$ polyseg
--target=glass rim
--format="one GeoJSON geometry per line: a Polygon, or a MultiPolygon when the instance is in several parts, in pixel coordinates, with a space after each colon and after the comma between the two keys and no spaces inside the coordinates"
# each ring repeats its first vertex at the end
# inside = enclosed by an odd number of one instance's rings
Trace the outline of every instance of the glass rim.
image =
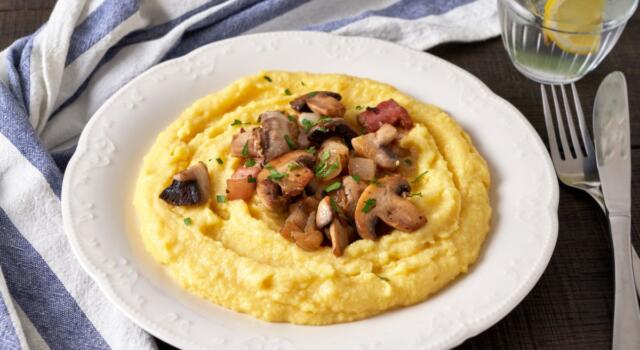
{"type": "MultiPolygon", "coordinates": [[[[535,25],[543,29],[559,33],[574,34],[598,34],[610,29],[618,27],[621,25],[625,25],[626,23],[636,11],[638,7],[639,0],[632,0],[632,4],[627,11],[620,16],[602,22],[597,31],[568,31],[546,26],[543,23],[544,17],[531,11],[523,6],[515,0],[498,0],[498,2],[510,7],[514,14],[525,20],[533,21],[535,25]]],[[[554,23],[564,23],[560,22],[554,21],[554,23]]]]}

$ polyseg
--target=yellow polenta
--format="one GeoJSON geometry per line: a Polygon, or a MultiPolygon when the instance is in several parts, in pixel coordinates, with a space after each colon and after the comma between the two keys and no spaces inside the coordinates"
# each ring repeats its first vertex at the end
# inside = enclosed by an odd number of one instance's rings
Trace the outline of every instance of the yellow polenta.
{"type": "Polygon", "coordinates": [[[453,119],[437,107],[419,102],[388,85],[366,79],[337,75],[269,71],[235,81],[225,89],[198,100],[158,136],[145,158],[136,184],[134,201],[141,235],[150,254],[165,267],[173,278],[186,289],[219,305],[269,321],[319,325],[357,320],[394,308],[414,304],[424,300],[463,273],[477,258],[483,242],[489,230],[491,213],[489,194],[490,177],[486,163],[473,146],[468,136],[453,119]],[[426,174],[412,184],[412,191],[423,194],[410,199],[427,215],[428,223],[413,233],[394,232],[377,240],[358,240],[347,247],[343,257],[334,257],[329,246],[313,252],[304,251],[278,233],[285,218],[266,209],[256,197],[247,202],[241,200],[219,203],[215,196],[225,194],[226,181],[241,162],[228,154],[232,137],[241,127],[232,125],[235,120],[255,124],[260,113],[272,110],[284,110],[292,113],[289,103],[295,96],[315,90],[328,90],[340,93],[347,110],[345,118],[354,125],[361,106],[374,106],[379,102],[392,98],[407,109],[415,125],[400,144],[411,151],[414,164],[410,174],[405,174],[410,180],[428,170],[426,174]],[[171,206],[157,197],[169,184],[173,175],[199,161],[207,163],[211,181],[212,197],[207,204],[190,207],[171,206]]]}

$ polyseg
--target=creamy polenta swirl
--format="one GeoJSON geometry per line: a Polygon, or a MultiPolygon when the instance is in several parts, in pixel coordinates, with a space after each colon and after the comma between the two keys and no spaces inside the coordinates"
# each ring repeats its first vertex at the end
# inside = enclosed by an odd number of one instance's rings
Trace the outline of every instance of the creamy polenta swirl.
{"type": "Polygon", "coordinates": [[[135,189],[134,204],[143,241],[150,254],[163,265],[178,283],[191,292],[222,306],[268,321],[315,325],[352,321],[422,301],[468,270],[469,266],[476,260],[490,227],[491,209],[489,199],[490,176],[486,163],[473,146],[469,137],[453,119],[437,107],[419,102],[388,85],[370,80],[343,75],[300,73],[269,71],[235,81],[225,89],[198,100],[160,134],[144,159],[135,189]],[[226,181],[242,161],[229,155],[232,136],[239,131],[238,120],[246,125],[255,123],[261,113],[272,110],[292,111],[289,102],[296,96],[316,89],[339,92],[347,111],[345,117],[354,126],[360,109],[392,98],[407,109],[415,125],[399,143],[411,152],[412,165],[403,175],[411,181],[412,192],[422,194],[411,198],[412,202],[427,215],[428,223],[413,233],[395,231],[376,240],[358,240],[348,246],[341,257],[333,256],[330,246],[311,252],[304,251],[278,233],[287,214],[276,214],[266,209],[258,199],[217,202],[216,195],[225,195],[226,181]],[[199,161],[207,164],[211,185],[211,197],[206,204],[195,206],[171,206],[158,197],[173,175],[199,161]]]}

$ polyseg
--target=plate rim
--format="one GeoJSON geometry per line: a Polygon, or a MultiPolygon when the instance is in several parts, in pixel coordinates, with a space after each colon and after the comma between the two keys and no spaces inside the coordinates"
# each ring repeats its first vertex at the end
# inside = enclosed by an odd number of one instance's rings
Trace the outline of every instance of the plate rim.
{"type": "MultiPolygon", "coordinates": [[[[351,36],[346,37],[330,33],[303,31],[274,31],[276,32],[248,34],[222,40],[204,45],[183,56],[160,63],[148,69],[121,87],[108,98],[92,116],[83,129],[78,141],[76,150],[68,164],[63,179],[61,196],[63,227],[75,257],[86,272],[91,276],[107,299],[129,318],[133,322],[152,335],[170,344],[183,348],[207,348],[202,344],[193,342],[185,336],[169,330],[134,310],[128,303],[122,300],[111,283],[91,261],[80,246],[80,236],[71,222],[72,212],[70,204],[71,180],[80,160],[80,155],[86,151],[89,135],[108,108],[133,86],[156,72],[188,60],[201,52],[242,40],[256,40],[264,37],[309,36],[327,37],[331,40],[362,41],[385,46],[394,50],[404,51],[408,54],[421,54],[445,66],[486,97],[491,98],[494,103],[500,104],[510,112],[510,118],[518,116],[517,120],[523,123],[528,133],[533,138],[531,143],[540,151],[546,164],[546,171],[551,177],[551,191],[549,199],[545,206],[545,213],[550,219],[549,236],[544,245],[545,250],[535,264],[534,272],[522,283],[514,289],[512,294],[502,303],[485,314],[480,326],[469,324],[462,328],[464,332],[456,332],[440,345],[447,347],[453,347],[493,326],[519,305],[537,283],[546,269],[555,249],[558,233],[558,221],[559,187],[552,162],[545,145],[535,129],[524,115],[509,102],[492,91],[483,81],[464,69],[428,52],[416,50],[383,40],[369,37],[351,36]]],[[[494,231],[493,216],[489,235],[494,231]]],[[[487,248],[484,244],[483,251],[487,248]]]]}

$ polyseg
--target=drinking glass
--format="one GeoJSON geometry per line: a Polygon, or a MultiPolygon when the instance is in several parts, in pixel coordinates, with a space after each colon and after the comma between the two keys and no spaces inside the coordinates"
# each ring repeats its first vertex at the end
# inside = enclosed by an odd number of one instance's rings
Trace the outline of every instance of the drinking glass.
{"type": "Polygon", "coordinates": [[[613,48],[624,28],[626,23],[638,6],[638,0],[498,0],[498,5],[503,43],[514,65],[523,74],[536,82],[550,84],[564,84],[576,81],[595,68],[613,48]]]}

